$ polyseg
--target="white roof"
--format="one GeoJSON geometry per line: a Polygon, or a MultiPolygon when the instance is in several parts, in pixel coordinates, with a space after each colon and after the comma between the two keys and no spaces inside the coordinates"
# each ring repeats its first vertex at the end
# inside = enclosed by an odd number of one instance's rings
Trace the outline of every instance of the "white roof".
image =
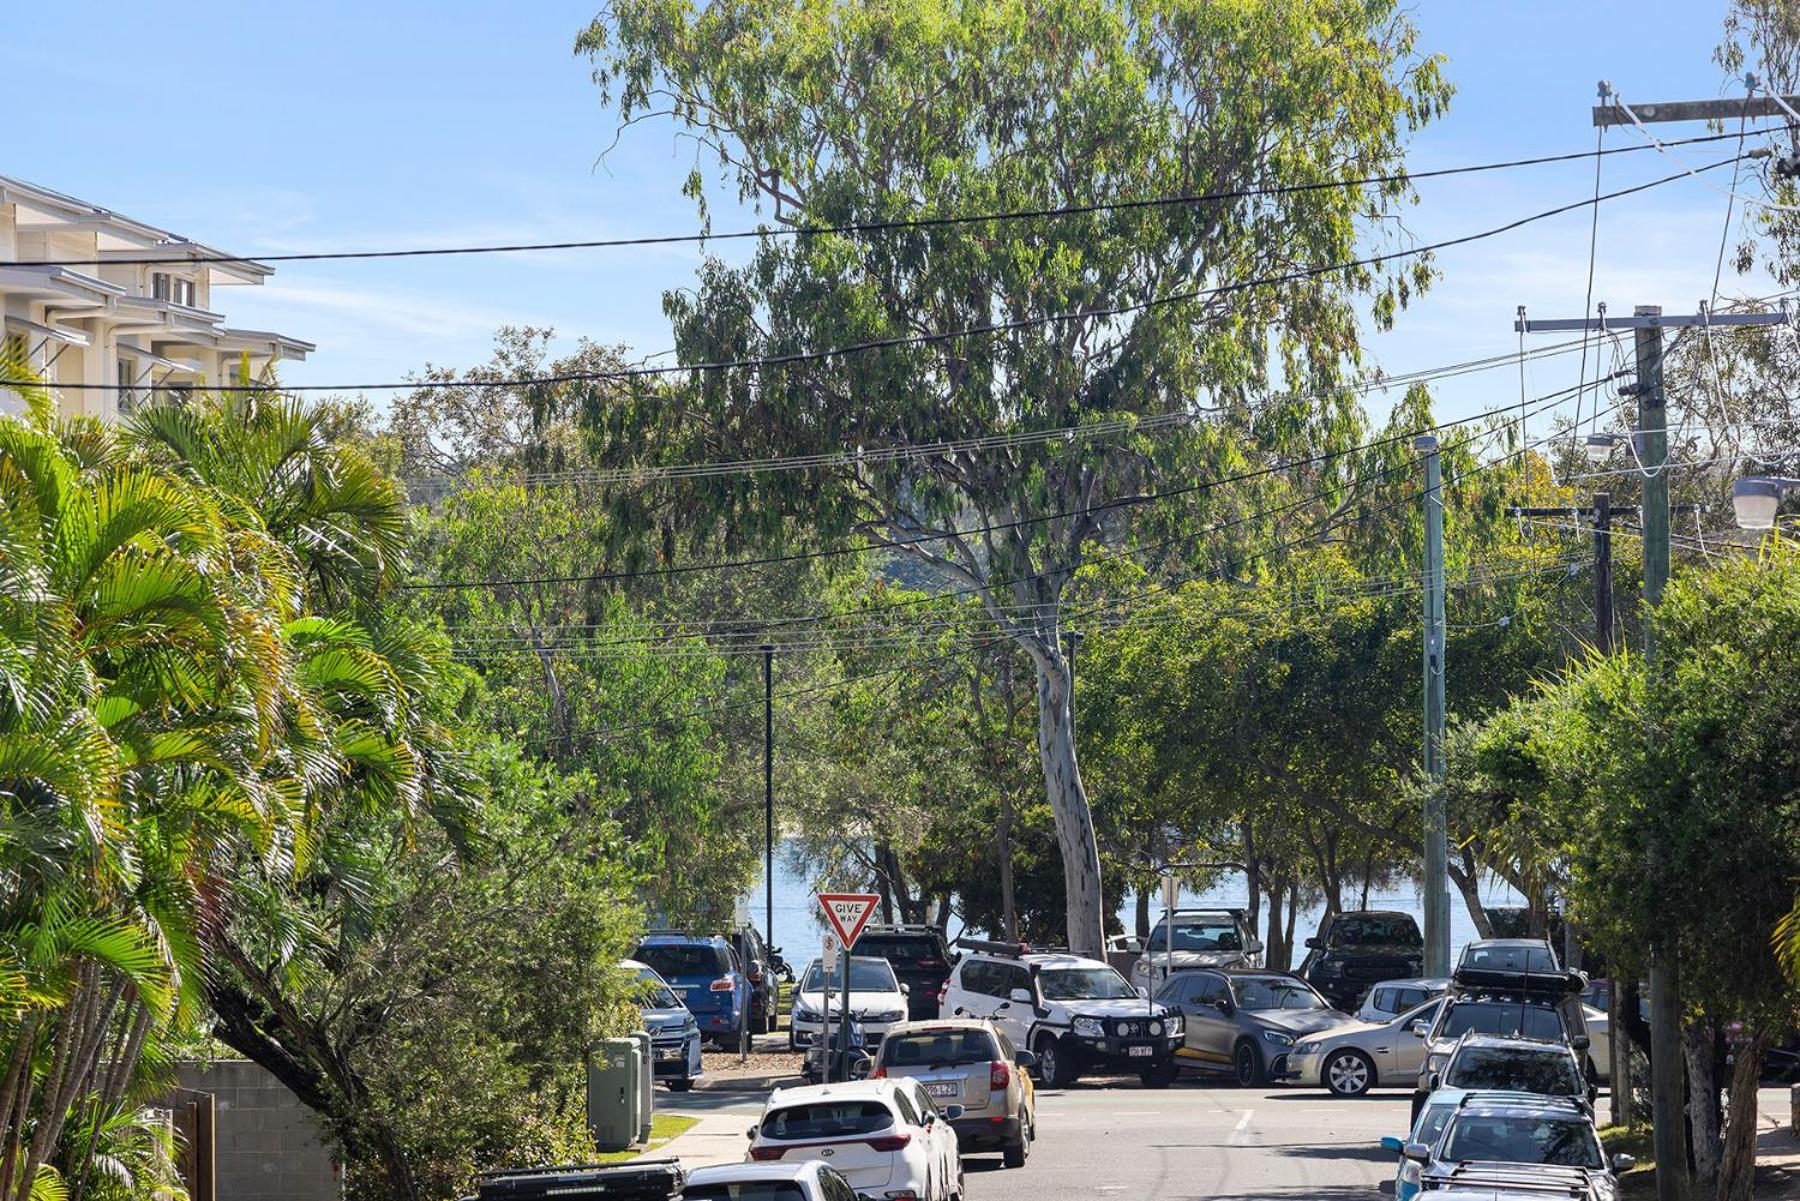
{"type": "Polygon", "coordinates": [[[774,1090],[767,1101],[770,1106],[838,1097],[884,1099],[897,1088],[895,1081],[885,1079],[873,1080],[865,1079],[826,1084],[798,1086],[774,1090]]]}
{"type": "Polygon", "coordinates": [[[739,1163],[707,1166],[694,1169],[687,1177],[688,1185],[709,1185],[737,1183],[794,1181],[813,1177],[825,1164],[820,1159],[793,1162],[739,1163]]]}

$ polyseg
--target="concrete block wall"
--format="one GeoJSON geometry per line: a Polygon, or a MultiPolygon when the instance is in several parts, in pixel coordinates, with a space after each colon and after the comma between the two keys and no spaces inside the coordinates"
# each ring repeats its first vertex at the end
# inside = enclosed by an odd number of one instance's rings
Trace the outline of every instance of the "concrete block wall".
{"type": "Polygon", "coordinates": [[[215,1100],[217,1201],[335,1201],[342,1196],[342,1173],[312,1112],[268,1071],[248,1060],[229,1060],[203,1064],[183,1064],[179,1070],[179,1086],[184,1089],[211,1094],[215,1100]]]}

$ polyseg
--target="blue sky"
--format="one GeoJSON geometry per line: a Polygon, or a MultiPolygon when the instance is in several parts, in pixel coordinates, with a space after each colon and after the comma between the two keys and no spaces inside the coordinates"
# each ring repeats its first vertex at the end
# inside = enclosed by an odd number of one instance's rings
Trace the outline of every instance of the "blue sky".
{"type": "MultiPolygon", "coordinates": [[[[8,138],[0,169],[240,253],[620,236],[690,230],[696,216],[678,189],[694,158],[666,123],[638,126],[601,162],[615,127],[571,42],[596,9],[593,0],[530,0],[526,3],[314,0],[304,7],[211,1],[170,5],[49,5],[0,44],[0,73],[8,77],[8,138]]],[[[217,302],[234,325],[277,330],[320,343],[312,360],[286,369],[289,382],[321,384],[398,379],[428,363],[465,366],[482,360],[498,324],[539,324],[647,353],[668,348],[660,291],[692,280],[694,251],[670,248],[427,261],[284,265],[263,288],[232,289],[217,302]]],[[[1446,54],[1458,95],[1447,118],[1416,138],[1410,162],[1417,169],[1590,147],[1595,80],[1607,77],[1629,102],[1717,96],[1723,84],[1712,59],[1723,3],[1419,0],[1422,47],[1446,54]]],[[[1440,256],[1445,279],[1390,332],[1371,339],[1375,359],[1393,373],[1513,349],[1516,305],[1542,316],[1579,314],[1585,281],[1589,219],[1581,212],[1440,256]]],[[[1621,313],[1646,300],[1685,310],[1708,294],[1726,198],[1691,180],[1608,206],[1602,218],[1596,295],[1621,313]]],[[[1591,164],[1575,164],[1426,184],[1407,225],[1424,241],[1458,235],[1590,194],[1591,164]]],[[[1517,374],[1498,372],[1444,384],[1440,411],[1453,416],[1517,399],[1517,374]]],[[[1607,162],[1608,189],[1675,169],[1648,152],[1607,162]]],[[[1535,367],[1534,391],[1574,382],[1573,363],[1535,367]]],[[[714,205],[717,229],[745,223],[723,203],[714,205]]],[[[1609,146],[1633,142],[1633,133],[1613,131],[1609,146]]]]}

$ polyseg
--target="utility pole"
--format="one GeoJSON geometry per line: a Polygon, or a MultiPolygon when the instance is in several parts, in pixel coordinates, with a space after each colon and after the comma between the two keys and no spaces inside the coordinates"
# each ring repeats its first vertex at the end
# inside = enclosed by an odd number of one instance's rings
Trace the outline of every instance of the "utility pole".
{"type": "Polygon", "coordinates": [[[1424,494],[1426,535],[1423,567],[1424,619],[1424,767],[1433,784],[1425,800],[1424,893],[1425,975],[1443,978],[1449,974],[1450,951],[1446,804],[1444,794],[1446,767],[1444,746],[1445,728],[1444,654],[1445,636],[1443,516],[1440,451],[1437,437],[1423,434],[1414,440],[1414,449],[1423,455],[1425,474],[1424,494]]]}
{"type": "Polygon", "coordinates": [[[1595,543],[1594,548],[1595,590],[1594,606],[1596,646],[1602,654],[1611,655],[1615,650],[1611,529],[1612,508],[1610,494],[1601,492],[1595,494],[1592,510],[1595,543]]]}
{"type": "MultiPolygon", "coordinates": [[[[772,665],[775,647],[771,644],[762,644],[765,700],[764,759],[765,803],[765,943],[771,954],[774,948],[773,933],[773,858],[774,826],[773,778],[772,766],[773,744],[772,704],[773,700],[772,665]]],[[[777,994],[775,983],[772,979],[769,983],[771,998],[777,994]]]]}

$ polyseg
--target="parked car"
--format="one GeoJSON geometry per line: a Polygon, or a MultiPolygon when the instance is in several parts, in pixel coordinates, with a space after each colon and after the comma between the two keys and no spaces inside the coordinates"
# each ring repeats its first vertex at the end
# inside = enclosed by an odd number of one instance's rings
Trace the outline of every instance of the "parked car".
{"type": "Polygon", "coordinates": [[[1385,1023],[1400,1014],[1414,1009],[1444,994],[1450,985],[1449,977],[1389,980],[1379,982],[1372,986],[1355,1016],[1362,1022],[1385,1023]]]}
{"type": "Polygon", "coordinates": [[[1411,1201],[1420,1192],[1420,1179],[1424,1163],[1405,1154],[1406,1147],[1421,1145],[1434,1148],[1450,1118],[1457,1110],[1464,1095],[1462,1090],[1443,1088],[1431,1094],[1421,1110],[1416,1113],[1409,1134],[1405,1137],[1383,1136],[1379,1146],[1395,1155],[1398,1160],[1394,1189],[1395,1201],[1411,1201]]]}
{"type": "Polygon", "coordinates": [[[619,965],[637,978],[643,991],[640,1001],[640,1015],[643,1027],[652,1036],[652,1065],[654,1078],[666,1082],[672,1091],[682,1092],[691,1089],[693,1081],[703,1075],[700,1031],[693,1015],[658,974],[646,964],[626,959],[619,965]]]}
{"type": "Polygon", "coordinates": [[[1396,911],[1350,911],[1329,916],[1318,935],[1305,941],[1309,951],[1299,973],[1337,1007],[1354,1013],[1371,986],[1381,980],[1420,976],[1423,971],[1423,938],[1412,915],[1396,911]]]}
{"type": "Polygon", "coordinates": [[[1317,1083],[1341,1097],[1358,1097],[1382,1085],[1413,1087],[1426,1050],[1423,1042],[1412,1033],[1413,1022],[1431,1022],[1443,1000],[1438,997],[1383,1022],[1360,1022],[1335,1028],[1300,1040],[1289,1056],[1287,1066],[1288,1077],[1303,1083],[1317,1083]]]}
{"type": "Polygon", "coordinates": [[[964,1195],[958,1139],[952,1123],[962,1116],[962,1107],[953,1103],[940,1109],[916,1080],[878,1079],[779,1089],[770,1094],[759,1122],[749,1129],[749,1159],[756,1162],[793,1162],[826,1158],[860,1195],[878,1198],[916,1197],[919,1201],[947,1201],[964,1195]]]}
{"type": "Polygon", "coordinates": [[[689,1174],[682,1195],[684,1201],[858,1201],[858,1193],[843,1174],[821,1158],[792,1162],[730,1164],[697,1168],[689,1174]]]}
{"type": "MultiPolygon", "coordinates": [[[[891,1026],[906,1019],[907,1003],[906,991],[885,959],[856,956],[851,957],[848,1004],[852,1020],[859,1025],[867,1044],[877,1043],[891,1026]]],[[[827,980],[819,959],[815,959],[805,970],[795,988],[790,1010],[789,1049],[808,1048],[819,1038],[828,1020],[835,1026],[843,1013],[842,961],[827,980]]]]}
{"type": "Polygon", "coordinates": [[[639,944],[632,958],[651,967],[659,974],[693,1014],[704,1036],[721,1046],[735,1047],[748,1031],[751,986],[727,940],[723,936],[657,932],[646,936],[639,944]]]}
{"type": "Polygon", "coordinates": [[[1035,1136],[1035,1092],[1029,1073],[1036,1060],[1030,1052],[1017,1050],[1007,1035],[990,1022],[967,1018],[904,1023],[891,1029],[874,1058],[872,1078],[909,1078],[917,1080],[938,1104],[961,1104],[964,1114],[953,1122],[962,1152],[999,1151],[1007,1168],[1023,1167],[1035,1136]]]}
{"type": "Polygon", "coordinates": [[[940,1015],[942,998],[952,967],[952,955],[942,933],[937,927],[924,924],[872,924],[865,928],[855,945],[855,954],[886,959],[897,977],[907,988],[909,1020],[936,1018],[940,1015]]]}
{"type": "Polygon", "coordinates": [[[1591,1112],[1596,1093],[1577,1054],[1567,1044],[1466,1034],[1459,1041],[1443,1068],[1431,1080],[1432,1089],[1447,1086],[1464,1090],[1489,1092],[1504,1091],[1571,1098],[1583,1102],[1591,1112]]]}
{"type": "Polygon", "coordinates": [[[964,939],[959,944],[968,951],[954,969],[943,1004],[952,1017],[973,1017],[992,1021],[1016,1047],[1028,1048],[1036,1058],[1039,1081],[1052,1088],[1068,1087],[1083,1074],[1099,1069],[1136,1072],[1147,1087],[1164,1087],[1173,1082],[1178,1069],[1173,1056],[1183,1037],[1180,1016],[1138,994],[1114,968],[1100,961],[1063,953],[1033,953],[1022,945],[964,939]]]}
{"type": "Polygon", "coordinates": [[[1154,991],[1166,983],[1171,973],[1200,968],[1237,966],[1260,967],[1265,946],[1255,935],[1242,909],[1176,909],[1156,923],[1132,967],[1132,984],[1154,991]]]}
{"type": "Polygon", "coordinates": [[[1609,1164],[1588,1111],[1579,1102],[1566,1098],[1473,1092],[1463,1095],[1436,1144],[1408,1143],[1402,1153],[1421,1165],[1420,1189],[1424,1192],[1477,1180],[1494,1184],[1554,1180],[1573,1195],[1600,1201],[1612,1201],[1617,1195],[1616,1171],[1626,1170],[1635,1163],[1629,1155],[1614,1155],[1609,1164]]]}
{"type": "MultiPolygon", "coordinates": [[[[1443,1008],[1429,1028],[1414,1023],[1415,1034],[1426,1041],[1426,1054],[1420,1070],[1414,1101],[1415,1111],[1430,1088],[1430,1077],[1442,1069],[1459,1039],[1470,1033],[1565,1043],[1582,1059],[1590,1079],[1597,1074],[1591,1062],[1591,1042],[1586,1031],[1585,1008],[1579,1000],[1587,982],[1580,973],[1543,969],[1548,946],[1540,941],[1536,950],[1496,948],[1494,954],[1481,954],[1483,942],[1471,943],[1459,963],[1443,1008]],[[1520,965],[1516,971],[1507,967],[1508,962],[1520,965]]],[[[1521,940],[1488,940],[1515,943],[1521,940]]]]}
{"type": "MultiPolygon", "coordinates": [[[[1492,938],[1472,941],[1464,947],[1455,969],[1466,977],[1471,973],[1501,973],[1511,976],[1526,973],[1537,975],[1562,973],[1563,969],[1553,947],[1547,940],[1523,938],[1492,938]]],[[[1581,990],[1585,990],[1585,978],[1581,990]]]]}
{"type": "Polygon", "coordinates": [[[866,1035],[863,1025],[852,1017],[847,1031],[841,1022],[832,1020],[822,1034],[815,1036],[804,1049],[801,1075],[810,1084],[825,1083],[829,1078],[856,1079],[867,1076],[872,1063],[870,1052],[872,1040],[866,1035]]]}
{"type": "Polygon", "coordinates": [[[779,973],[777,957],[754,926],[744,925],[731,932],[728,939],[750,986],[750,1005],[749,1024],[753,1032],[771,1032],[776,1029],[779,1010],[779,973]]]}
{"type": "Polygon", "coordinates": [[[1176,973],[1157,998],[1182,1016],[1185,1038],[1176,1058],[1184,1066],[1229,1069],[1240,1085],[1250,1086],[1289,1076],[1288,1056],[1302,1037],[1354,1024],[1355,1018],[1331,1007],[1328,1001],[1296,974],[1233,968],[1176,973]]]}

